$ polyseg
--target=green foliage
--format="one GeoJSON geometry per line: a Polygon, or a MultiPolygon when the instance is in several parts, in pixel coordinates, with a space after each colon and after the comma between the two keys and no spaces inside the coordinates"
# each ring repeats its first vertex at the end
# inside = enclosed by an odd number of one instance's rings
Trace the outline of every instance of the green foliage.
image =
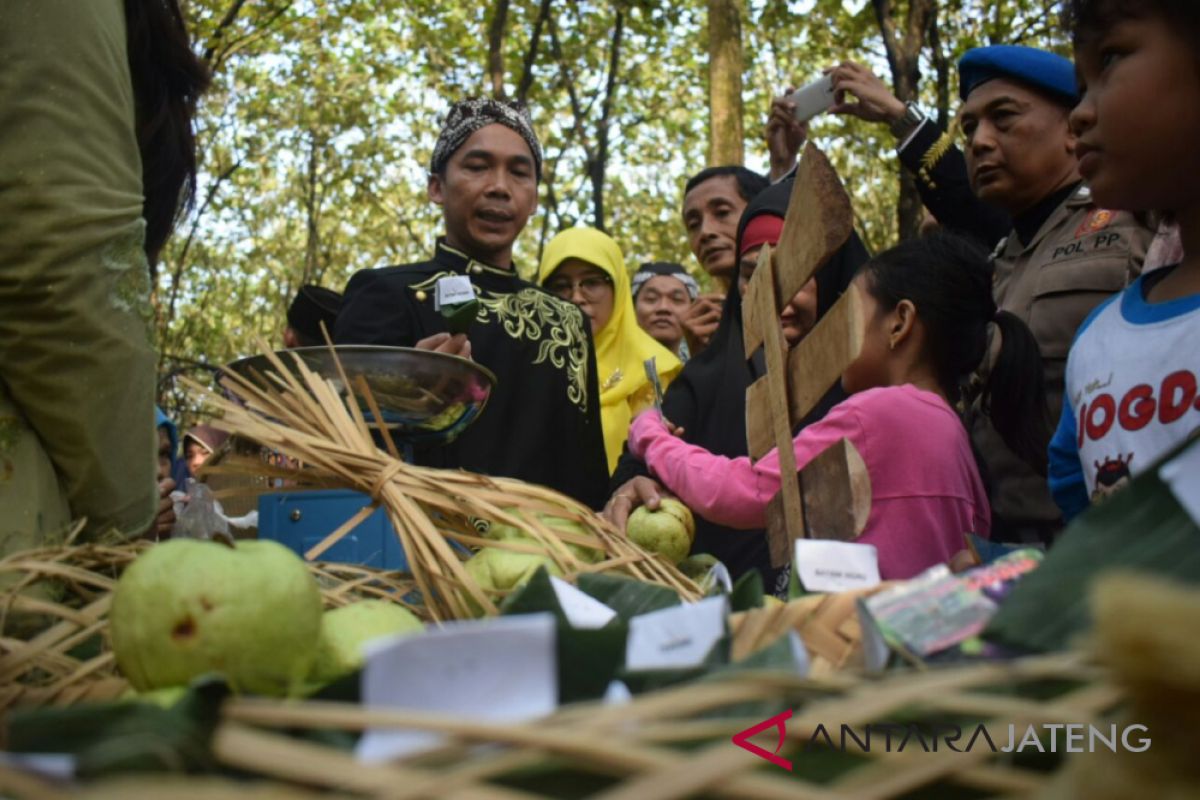
{"type": "MultiPolygon", "coordinates": [[[[190,360],[218,364],[255,351],[258,336],[279,347],[285,309],[300,284],[319,283],[339,290],[356,270],[424,258],[440,230],[440,214],[425,196],[426,170],[443,113],[454,98],[490,93],[487,31],[496,4],[448,4],[422,0],[258,0],[190,0],[185,6],[198,50],[207,56],[216,77],[198,119],[202,174],[195,208],[183,219],[163,256],[156,293],[163,376],[190,360]]],[[[594,175],[603,174],[604,225],[621,244],[630,267],[646,260],[677,260],[704,278],[687,248],[678,211],[685,179],[704,165],[708,134],[706,3],[698,0],[551,1],[532,60],[528,61],[541,1],[510,0],[502,51],[508,96],[519,93],[527,61],[532,65],[527,98],[548,158],[539,211],[516,244],[521,274],[532,275],[544,243],[561,228],[595,222],[594,175]],[[607,90],[617,11],[623,23],[612,95],[607,90]]],[[[762,132],[772,95],[847,57],[865,61],[890,80],[871,0],[746,0],[743,7],[747,165],[766,171],[767,157],[762,132]]],[[[859,229],[872,250],[894,242],[898,165],[887,129],[844,117],[824,117],[813,123],[812,137],[830,153],[854,199],[859,229]]],[[[1063,47],[1054,0],[942,0],[938,17],[942,54],[951,64],[968,46],[1004,41],[1063,47]]],[[[923,61],[922,99],[936,109],[936,64],[928,51],[923,61]]],[[[197,413],[176,392],[163,403],[186,423],[197,413]]]]}

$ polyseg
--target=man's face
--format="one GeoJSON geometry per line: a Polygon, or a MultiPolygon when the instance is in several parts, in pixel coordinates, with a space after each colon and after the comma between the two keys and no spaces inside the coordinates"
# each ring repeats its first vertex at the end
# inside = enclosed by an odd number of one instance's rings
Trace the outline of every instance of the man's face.
{"type": "Polygon", "coordinates": [[[683,334],[680,319],[691,303],[691,298],[686,287],[682,281],[668,275],[657,275],[647,280],[641,287],[635,299],[635,310],[639,326],[666,347],[674,352],[683,338],[683,334]]]}
{"type": "Polygon", "coordinates": [[[992,79],[973,90],[962,107],[961,123],[968,142],[965,151],[971,188],[979,198],[1016,215],[1025,212],[1070,180],[1077,178],[1073,139],[1068,126],[1068,109],[1018,83],[1004,79],[992,79]]]}
{"type": "Polygon", "coordinates": [[[739,193],[736,177],[730,175],[721,175],[709,179],[694,187],[684,198],[683,219],[687,232],[690,249],[706,271],[714,277],[732,282],[737,265],[736,243],[737,227],[747,202],[739,193]]]}
{"type": "Polygon", "coordinates": [[[442,175],[432,175],[427,186],[430,200],[442,206],[448,243],[475,258],[500,266],[510,266],[512,245],[537,206],[537,184],[534,160],[529,147],[516,132],[503,125],[491,124],[475,132],[449,159],[442,175]]]}

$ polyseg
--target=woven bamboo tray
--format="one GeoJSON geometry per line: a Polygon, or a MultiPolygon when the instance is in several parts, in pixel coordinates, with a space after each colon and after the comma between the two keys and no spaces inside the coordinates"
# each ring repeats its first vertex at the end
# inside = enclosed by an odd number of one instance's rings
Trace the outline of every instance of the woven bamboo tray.
{"type": "MultiPolygon", "coordinates": [[[[1025,797],[1051,786],[1055,764],[1030,766],[982,746],[967,752],[926,752],[914,745],[903,752],[874,751],[829,759],[798,751],[822,725],[836,737],[837,725],[862,726],[895,720],[972,719],[1006,735],[1008,724],[1097,723],[1121,701],[1121,692],[1081,654],[1071,653],[1007,663],[901,674],[880,681],[841,675],[815,680],[774,673],[747,673],[656,692],[615,707],[591,704],[568,707],[550,718],[522,725],[493,725],[470,719],[381,710],[331,703],[238,699],[227,702],[212,746],[219,765],[291,788],[320,789],[355,797],[539,800],[549,797],[586,797],[595,800],[634,800],[703,797],[749,800],[852,800],[955,797],[1025,797]],[[286,734],[306,730],[361,731],[371,727],[422,729],[446,734],[446,744],[436,753],[384,764],[360,764],[350,752],[292,738],[286,734]],[[731,736],[784,710],[793,710],[781,754],[795,761],[793,772],[772,765],[731,743],[731,736]],[[569,779],[539,784],[537,774],[549,768],[571,771],[569,779]]],[[[753,740],[769,751],[777,744],[771,731],[753,740]]],[[[166,784],[159,784],[158,797],[181,797],[166,784]]],[[[242,796],[232,785],[227,796],[242,796]]],[[[243,784],[241,791],[263,791],[243,784]]]]}
{"type": "Polygon", "coordinates": [[[864,667],[863,636],[857,611],[857,601],[889,587],[890,582],[862,591],[806,596],[782,605],[771,605],[732,615],[730,619],[730,627],[733,637],[732,660],[740,661],[772,644],[790,631],[796,631],[808,651],[811,677],[821,677],[843,670],[858,670],[864,667]]]}
{"type": "MultiPolygon", "coordinates": [[[[153,543],[137,542],[114,545],[87,545],[50,548],[20,552],[0,560],[0,586],[6,587],[0,595],[0,712],[13,706],[68,705],[109,700],[120,696],[130,687],[119,674],[107,639],[108,613],[112,592],[122,570],[153,543]]],[[[343,564],[310,562],[308,566],[319,586],[327,609],[364,599],[381,598],[404,605],[428,622],[428,610],[399,600],[414,588],[411,579],[404,574],[343,564]]]]}

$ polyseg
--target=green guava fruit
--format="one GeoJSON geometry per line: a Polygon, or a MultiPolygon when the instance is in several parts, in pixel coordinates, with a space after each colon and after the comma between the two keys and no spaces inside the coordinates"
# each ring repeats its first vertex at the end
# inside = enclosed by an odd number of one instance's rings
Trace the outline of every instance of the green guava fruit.
{"type": "Polygon", "coordinates": [[[673,563],[677,563],[687,557],[693,543],[695,531],[694,520],[690,510],[676,499],[663,497],[658,510],[652,511],[646,506],[640,506],[628,518],[626,530],[629,539],[645,550],[660,554],[673,563]]]}
{"type": "Polygon", "coordinates": [[[561,576],[561,571],[548,556],[515,552],[493,547],[485,547],[466,561],[464,565],[467,571],[480,587],[488,591],[503,591],[512,590],[524,585],[543,564],[551,574],[561,576]]]}
{"type": "MultiPolygon", "coordinates": [[[[564,543],[574,556],[585,563],[596,563],[604,559],[605,554],[599,542],[593,534],[577,522],[546,514],[538,513],[537,518],[543,525],[553,530],[558,530],[581,535],[597,541],[597,548],[592,548],[568,542],[564,543]]],[[[539,543],[535,538],[514,526],[504,523],[492,523],[484,537],[497,541],[524,541],[539,543]]],[[[506,512],[519,518],[525,518],[517,508],[507,508],[506,512]]]]}
{"type": "Polygon", "coordinates": [[[717,581],[711,570],[722,563],[714,556],[707,553],[700,553],[686,557],[676,565],[684,575],[698,583],[702,591],[707,593],[717,585],[717,581]]]}
{"type": "Polygon", "coordinates": [[[357,602],[325,612],[322,617],[316,657],[310,677],[313,681],[327,683],[362,667],[364,662],[363,646],[371,640],[388,635],[417,633],[424,630],[424,624],[404,606],[380,598],[357,602]]]}
{"type": "Polygon", "coordinates": [[[205,673],[221,672],[235,691],[278,695],[296,692],[308,671],[315,653],[321,622],[322,602],[318,587],[302,559],[279,543],[264,540],[239,542],[235,548],[205,540],[179,539],[158,544],[145,552],[124,572],[114,592],[109,620],[112,645],[119,668],[137,691],[187,685],[195,677],[205,673]]]}

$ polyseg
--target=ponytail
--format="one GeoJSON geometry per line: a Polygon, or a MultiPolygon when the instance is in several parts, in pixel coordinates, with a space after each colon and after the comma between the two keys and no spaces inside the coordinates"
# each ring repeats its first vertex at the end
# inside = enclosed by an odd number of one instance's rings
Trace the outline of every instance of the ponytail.
{"type": "Polygon", "coordinates": [[[208,67],[192,50],[178,0],[125,0],[128,60],[132,81],[136,113],[136,137],[141,158],[144,197],[143,216],[147,224],[145,249],[152,271],[179,215],[192,205],[197,167],[193,121],[199,97],[208,86],[210,78],[208,67]]]}
{"type": "Polygon", "coordinates": [[[1011,450],[1044,477],[1047,473],[1048,446],[1051,433],[1051,425],[1046,399],[1040,352],[1033,334],[1023,321],[1010,312],[1000,310],[994,318],[1001,341],[1000,351],[988,375],[981,400],[982,408],[989,416],[996,431],[1011,450]]]}
{"type": "Polygon", "coordinates": [[[912,302],[927,331],[926,347],[942,389],[952,403],[969,400],[967,389],[987,356],[989,324],[994,323],[1001,338],[1000,354],[983,387],[982,406],[1007,446],[1042,474],[1046,474],[1048,442],[1051,434],[1039,348],[1029,328],[1010,312],[998,311],[992,293],[993,265],[985,252],[970,240],[940,231],[901,243],[869,260],[862,269],[867,278],[867,289],[885,310],[893,308],[903,299],[912,302]]]}

